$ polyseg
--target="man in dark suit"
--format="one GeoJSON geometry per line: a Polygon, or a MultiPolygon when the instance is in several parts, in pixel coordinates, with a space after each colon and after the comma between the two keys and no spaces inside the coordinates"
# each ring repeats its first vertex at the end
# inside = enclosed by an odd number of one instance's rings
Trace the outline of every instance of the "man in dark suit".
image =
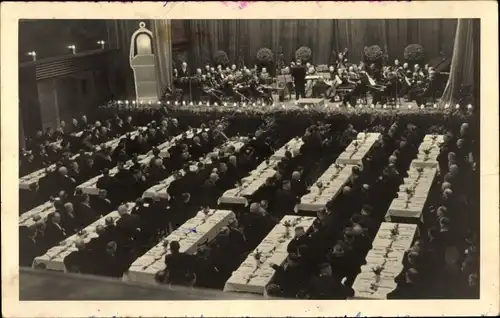
{"type": "Polygon", "coordinates": [[[176,171],[174,174],[174,181],[171,182],[167,190],[167,192],[171,199],[175,200],[175,199],[180,197],[183,192],[184,187],[182,179],[184,174],[180,171],[176,171]]]}
{"type": "Polygon", "coordinates": [[[193,137],[191,145],[189,147],[189,153],[190,153],[192,158],[196,159],[196,160],[201,157],[204,157],[204,153],[205,154],[199,137],[198,136],[194,136],[196,137],[193,137]]]}
{"type": "Polygon", "coordinates": [[[168,280],[170,284],[177,285],[192,285],[195,271],[196,270],[195,263],[196,265],[196,260],[194,256],[184,253],[180,253],[180,244],[176,241],[172,241],[169,246],[171,253],[165,256],[165,263],[167,268],[168,274],[168,280]]]}
{"type": "Polygon", "coordinates": [[[46,235],[46,240],[53,246],[57,245],[67,237],[66,231],[64,229],[60,223],[61,223],[61,215],[57,212],[56,212],[51,215],[50,219],[47,224],[47,227],[45,231],[46,235]]]}
{"type": "Polygon", "coordinates": [[[354,295],[354,291],[350,288],[345,286],[339,281],[332,276],[332,270],[329,264],[322,264],[321,267],[319,276],[314,277],[310,280],[309,287],[309,292],[312,299],[333,299],[344,300],[354,295]]]}
{"type": "Polygon", "coordinates": [[[136,237],[140,231],[140,218],[136,215],[132,215],[128,213],[128,209],[125,205],[121,205],[118,207],[118,211],[120,218],[116,223],[116,228],[121,238],[127,241],[136,237]]]}
{"type": "Polygon", "coordinates": [[[41,249],[41,245],[37,243],[37,230],[36,226],[28,227],[19,227],[19,262],[20,266],[32,267],[31,266],[34,258],[44,253],[41,249]]]}
{"type": "Polygon", "coordinates": [[[418,276],[419,274],[416,269],[411,268],[406,271],[403,281],[399,283],[395,290],[387,295],[387,299],[417,299],[421,297],[421,288],[418,283],[418,276]]]}
{"type": "Polygon", "coordinates": [[[297,60],[296,64],[292,69],[291,74],[293,78],[296,94],[296,100],[298,100],[300,95],[301,98],[305,98],[305,84],[306,70],[304,66],[302,64],[301,59],[297,60]]]}
{"type": "Polygon", "coordinates": [[[66,268],[68,272],[77,273],[91,274],[94,272],[93,263],[94,265],[94,260],[91,253],[87,248],[83,240],[80,239],[75,242],[75,246],[78,250],[70,254],[64,259],[64,263],[66,268]]]}
{"type": "Polygon", "coordinates": [[[290,242],[287,247],[287,252],[290,254],[298,254],[298,250],[299,246],[306,244],[308,240],[307,236],[305,236],[305,231],[303,227],[299,226],[295,228],[295,235],[293,239],[290,242]]]}
{"type": "Polygon", "coordinates": [[[118,246],[116,242],[112,241],[107,244],[105,251],[101,256],[98,263],[98,267],[95,272],[99,275],[111,277],[117,277],[115,278],[121,277],[126,269],[125,266],[128,265],[122,261],[124,260],[122,257],[117,251],[118,246]]]}
{"type": "Polygon", "coordinates": [[[98,225],[96,228],[96,232],[99,236],[91,239],[86,245],[88,250],[91,252],[92,256],[91,258],[97,259],[105,250],[107,243],[113,240],[115,234],[112,230],[106,229],[106,227],[102,225],[98,225]]]}
{"type": "Polygon", "coordinates": [[[297,198],[291,190],[291,183],[288,179],[282,182],[282,188],[277,190],[277,191],[271,204],[272,207],[271,210],[276,213],[272,213],[278,217],[289,214],[293,213],[294,208],[297,202],[297,198]]]}
{"type": "Polygon", "coordinates": [[[83,224],[87,225],[90,224],[100,218],[101,215],[96,212],[90,205],[90,198],[88,194],[86,194],[82,196],[82,201],[79,205],[77,209],[77,214],[81,217],[83,224]]]}
{"type": "Polygon", "coordinates": [[[91,207],[93,207],[97,214],[102,215],[106,215],[111,212],[112,212],[114,206],[111,201],[107,198],[107,191],[105,190],[99,190],[99,192],[98,196],[92,196],[91,201],[91,207]]]}
{"type": "Polygon", "coordinates": [[[269,215],[266,212],[259,203],[255,202],[250,205],[250,212],[246,216],[244,232],[244,236],[246,237],[248,243],[248,247],[252,249],[255,248],[276,224],[276,221],[269,215]]]}
{"type": "Polygon", "coordinates": [[[62,226],[65,230],[68,235],[72,235],[78,232],[82,227],[83,226],[81,218],[77,217],[77,216],[74,210],[73,204],[69,202],[68,202],[64,204],[64,212],[61,216],[61,224],[62,226]]]}
{"type": "Polygon", "coordinates": [[[55,180],[55,184],[57,188],[56,191],[63,190],[67,193],[73,193],[75,189],[76,185],[76,184],[75,180],[68,175],[68,171],[67,168],[62,166],[58,170],[57,176],[55,180]]]}
{"type": "Polygon", "coordinates": [[[184,193],[179,197],[173,201],[172,208],[169,213],[170,215],[170,220],[172,229],[176,229],[184,223],[190,218],[194,217],[198,211],[197,212],[198,208],[194,204],[189,193],[184,193]]]}
{"type": "Polygon", "coordinates": [[[108,191],[110,191],[116,182],[115,178],[109,175],[109,170],[110,169],[106,168],[102,170],[102,175],[97,181],[96,186],[98,189],[102,189],[108,191]]]}

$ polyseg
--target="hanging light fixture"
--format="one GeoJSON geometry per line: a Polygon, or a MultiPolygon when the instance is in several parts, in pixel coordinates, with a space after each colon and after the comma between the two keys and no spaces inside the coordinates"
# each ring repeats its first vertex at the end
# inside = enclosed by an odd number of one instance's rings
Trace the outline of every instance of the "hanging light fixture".
{"type": "Polygon", "coordinates": [[[102,40],[98,41],[97,40],[97,45],[98,43],[101,47],[101,49],[104,49],[105,48],[105,44],[106,42],[102,40]]]}
{"type": "Polygon", "coordinates": [[[74,45],[68,45],[67,48],[71,50],[72,54],[76,54],[76,46],[74,45]]]}
{"type": "Polygon", "coordinates": [[[30,51],[32,52],[28,52],[27,55],[31,56],[33,61],[36,61],[36,52],[34,51],[30,51]]]}

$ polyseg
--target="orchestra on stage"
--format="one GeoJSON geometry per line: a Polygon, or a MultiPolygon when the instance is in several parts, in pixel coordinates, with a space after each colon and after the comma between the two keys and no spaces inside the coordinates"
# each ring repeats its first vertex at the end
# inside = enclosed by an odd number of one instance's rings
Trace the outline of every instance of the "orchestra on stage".
{"type": "Polygon", "coordinates": [[[173,70],[174,88],[166,87],[163,98],[167,100],[194,102],[206,101],[211,104],[229,102],[253,103],[260,102],[267,104],[292,99],[294,94],[296,100],[303,98],[324,98],[332,102],[341,102],[344,106],[348,104],[367,103],[370,96],[371,104],[395,104],[404,101],[414,101],[419,105],[427,103],[435,103],[440,89],[441,84],[436,81],[436,72],[433,67],[428,64],[421,66],[417,64],[400,63],[398,59],[387,65],[379,65],[379,63],[366,63],[362,61],[358,64],[352,63],[348,57],[348,50],[338,54],[336,63],[329,65],[313,65],[309,63],[304,63],[300,60],[292,61],[288,66],[283,63],[276,63],[276,75],[272,76],[266,68],[256,65],[252,68],[247,68],[244,64],[238,67],[234,64],[225,68],[221,65],[206,65],[193,71],[189,69],[187,63],[183,62],[181,68],[173,70]]]}

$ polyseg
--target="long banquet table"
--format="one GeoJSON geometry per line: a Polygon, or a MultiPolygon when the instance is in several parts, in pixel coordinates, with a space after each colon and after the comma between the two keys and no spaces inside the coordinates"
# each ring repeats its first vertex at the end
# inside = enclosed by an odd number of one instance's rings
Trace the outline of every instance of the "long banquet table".
{"type": "MultiPolygon", "coordinates": [[[[169,149],[175,146],[176,142],[181,139],[185,136],[188,138],[192,138],[203,130],[199,129],[196,129],[194,130],[190,130],[178,135],[171,140],[170,141],[166,141],[157,147],[160,151],[160,156],[166,157],[169,149]]],[[[76,188],[81,190],[82,192],[91,195],[99,195],[99,190],[96,185],[98,180],[103,176],[99,175],[83,183],[76,188]]],[[[139,163],[144,164],[148,164],[150,160],[154,157],[152,150],[147,153],[139,156],[139,163]]],[[[115,175],[118,171],[118,167],[115,167],[108,172],[111,176],[115,175]]],[[[130,168],[134,163],[130,160],[125,164],[125,168],[130,168]]]]}
{"type": "Polygon", "coordinates": [[[423,212],[428,200],[429,194],[437,172],[437,168],[415,168],[413,167],[408,170],[408,177],[404,179],[404,183],[399,188],[398,197],[393,200],[385,216],[385,220],[389,221],[393,220],[398,221],[399,219],[404,220],[409,220],[413,223],[418,223],[419,221],[423,221],[423,212]]]}
{"type": "Polygon", "coordinates": [[[356,278],[352,287],[354,290],[354,299],[387,299],[387,295],[394,290],[397,286],[395,279],[403,271],[403,261],[405,254],[419,234],[417,225],[400,223],[386,223],[382,223],[376,236],[372,244],[372,248],[368,253],[365,259],[367,264],[361,267],[361,271],[356,278]]]}
{"type": "MultiPolygon", "coordinates": [[[[235,153],[239,153],[239,152],[248,141],[247,137],[236,137],[231,139],[219,147],[217,147],[211,152],[204,157],[200,162],[206,165],[210,165],[212,162],[212,155],[218,155],[220,150],[226,151],[229,147],[233,147],[235,153]]],[[[146,190],[143,195],[144,198],[159,198],[169,200],[169,196],[167,191],[171,183],[175,180],[175,176],[172,175],[167,178],[161,181],[157,184],[146,190]]],[[[195,171],[198,169],[197,164],[191,164],[190,170],[195,171]]],[[[185,174],[181,169],[180,174],[185,174]]]]}
{"type": "MultiPolygon", "coordinates": [[[[105,226],[106,218],[111,217],[116,222],[120,217],[118,211],[114,211],[102,217],[96,221],[84,228],[81,232],[68,237],[64,240],[60,244],[49,249],[44,255],[36,257],[33,261],[32,267],[35,268],[40,264],[44,264],[47,270],[59,271],[66,272],[67,270],[64,263],[64,260],[68,255],[77,250],[74,243],[81,238],[86,244],[93,238],[99,237],[95,228],[99,225],[105,226]]],[[[134,207],[136,203],[124,203],[127,207],[128,213],[130,213],[134,207]]]]}
{"type": "Polygon", "coordinates": [[[41,220],[45,220],[47,216],[52,213],[55,212],[54,202],[50,200],[30,210],[25,212],[19,216],[19,226],[23,226],[30,227],[34,225],[36,223],[34,219],[37,216],[39,216],[41,220]]]}
{"type": "MultiPolygon", "coordinates": [[[[166,242],[178,241],[180,245],[180,252],[191,254],[195,254],[200,246],[205,244],[215,239],[220,232],[222,228],[228,225],[236,218],[232,211],[224,210],[215,210],[211,209],[206,212],[200,211],[195,217],[191,218],[165,238],[166,242]]],[[[132,263],[128,271],[123,275],[123,280],[151,284],[158,284],[155,280],[155,276],[158,271],[165,270],[165,255],[170,253],[169,246],[162,241],[145,254],[132,263]]]]}
{"type": "Polygon", "coordinates": [[[443,135],[426,135],[423,140],[419,147],[418,152],[417,158],[412,161],[411,165],[412,167],[429,168],[438,168],[439,164],[437,160],[440,150],[440,145],[443,143],[444,137],[443,135]]]}
{"type": "Polygon", "coordinates": [[[271,158],[262,162],[246,177],[242,178],[239,186],[228,190],[224,192],[217,202],[220,204],[231,204],[248,205],[248,197],[252,195],[265,184],[266,179],[275,175],[277,165],[286,151],[290,149],[293,158],[298,152],[292,150],[300,148],[301,139],[293,138],[287,144],[276,151],[271,157],[271,158]],[[275,156],[277,159],[271,159],[275,156]]]}
{"type": "Polygon", "coordinates": [[[224,292],[244,292],[264,295],[265,287],[273,278],[275,271],[270,264],[282,265],[288,256],[287,247],[294,235],[294,228],[301,225],[307,231],[312,225],[315,219],[314,217],[306,217],[287,215],[282,218],[280,222],[271,231],[251,254],[246,259],[227,281],[224,287],[224,292]]]}
{"type": "Polygon", "coordinates": [[[358,165],[362,164],[362,161],[366,156],[380,137],[380,133],[358,133],[357,138],[351,142],[345,150],[339,156],[336,161],[337,164],[352,165],[358,165]]]}
{"type": "Polygon", "coordinates": [[[293,157],[294,155],[300,151],[300,149],[304,143],[301,137],[296,137],[290,140],[273,154],[271,157],[272,160],[280,160],[284,158],[285,156],[286,151],[290,151],[293,157]]]}
{"type": "Polygon", "coordinates": [[[301,197],[300,202],[296,205],[295,210],[296,212],[301,211],[318,211],[325,207],[327,203],[338,195],[351,175],[353,166],[351,165],[345,165],[332,164],[311,187],[308,193],[301,197]]]}
{"type": "MultiPolygon", "coordinates": [[[[19,189],[25,189],[25,190],[29,189],[32,184],[38,183],[40,179],[46,175],[46,171],[53,171],[57,165],[53,164],[45,168],[40,169],[20,178],[19,181],[19,189]]],[[[119,137],[104,143],[104,147],[110,147],[114,150],[118,144],[121,139],[126,137],[128,135],[126,134],[119,137]]],[[[130,133],[132,139],[133,138],[138,135],[141,128],[130,133]]],[[[71,160],[75,160],[81,154],[76,154],[71,157],[71,160]]],[[[101,146],[99,144],[95,149],[99,150],[101,146]]]]}

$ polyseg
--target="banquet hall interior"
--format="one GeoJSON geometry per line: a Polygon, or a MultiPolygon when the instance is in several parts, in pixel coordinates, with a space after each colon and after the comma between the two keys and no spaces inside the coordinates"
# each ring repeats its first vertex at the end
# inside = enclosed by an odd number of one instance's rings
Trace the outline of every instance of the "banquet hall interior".
{"type": "Polygon", "coordinates": [[[480,19],[154,20],[39,20],[19,20],[19,236],[20,300],[69,300],[320,299],[479,299],[479,205],[480,19]]]}

